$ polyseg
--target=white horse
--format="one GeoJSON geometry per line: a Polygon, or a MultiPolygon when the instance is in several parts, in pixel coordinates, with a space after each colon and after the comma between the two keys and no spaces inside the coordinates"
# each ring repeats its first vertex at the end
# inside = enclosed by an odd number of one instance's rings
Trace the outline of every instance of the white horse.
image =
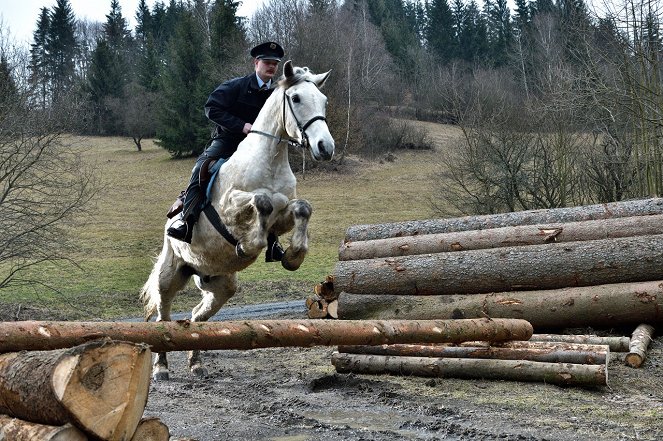
{"type": "MultiPolygon", "coordinates": [[[[330,72],[315,75],[306,68],[294,68],[289,60],[284,66],[284,75],[260,112],[247,137],[240,143],[236,152],[222,166],[210,194],[211,205],[218,214],[226,234],[221,235],[207,217],[202,215],[194,227],[191,245],[164,235],[163,248],[141,293],[147,321],[156,314],[156,321],[170,321],[171,306],[177,292],[183,288],[192,275],[202,294],[202,299],[192,312],[191,321],[207,321],[235,294],[237,286],[237,273],[252,264],[267,245],[267,237],[270,232],[281,235],[295,229],[282,261],[283,268],[294,271],[300,267],[308,250],[308,224],[312,209],[307,201],[296,198],[296,179],[288,162],[288,142],[295,142],[308,148],[314,161],[329,160],[333,157],[335,145],[325,120],[327,97],[319,91],[330,72]]],[[[154,379],[168,379],[168,371],[166,353],[158,353],[155,359],[153,373],[154,379]]],[[[199,376],[207,375],[201,362],[199,351],[190,351],[189,366],[192,373],[199,376]]],[[[166,230],[174,220],[169,220],[166,230]]]]}

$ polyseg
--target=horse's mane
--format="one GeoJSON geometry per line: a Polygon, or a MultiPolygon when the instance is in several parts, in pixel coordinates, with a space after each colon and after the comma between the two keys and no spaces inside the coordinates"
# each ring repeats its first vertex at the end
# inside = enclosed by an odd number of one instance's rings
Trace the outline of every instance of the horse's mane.
{"type": "Polygon", "coordinates": [[[291,77],[287,77],[284,75],[278,80],[278,85],[286,89],[304,80],[313,74],[308,67],[293,67],[294,73],[291,77]]]}

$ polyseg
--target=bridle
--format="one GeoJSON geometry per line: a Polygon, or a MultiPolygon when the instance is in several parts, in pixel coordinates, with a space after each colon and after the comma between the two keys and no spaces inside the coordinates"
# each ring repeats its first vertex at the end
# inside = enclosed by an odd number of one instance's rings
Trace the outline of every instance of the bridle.
{"type": "MultiPolygon", "coordinates": [[[[301,124],[294,111],[290,96],[286,92],[287,89],[284,89],[283,110],[283,125],[286,126],[286,102],[287,102],[290,113],[294,119],[299,130],[302,135],[302,142],[290,137],[283,138],[283,137],[273,135],[262,131],[252,130],[248,133],[254,133],[274,139],[275,139],[280,143],[286,141],[291,145],[303,149],[310,146],[308,137],[306,130],[312,123],[319,120],[326,121],[325,116],[319,115],[315,116],[308,120],[305,124],[301,124]]],[[[314,84],[314,82],[309,80],[303,80],[314,84]]]]}

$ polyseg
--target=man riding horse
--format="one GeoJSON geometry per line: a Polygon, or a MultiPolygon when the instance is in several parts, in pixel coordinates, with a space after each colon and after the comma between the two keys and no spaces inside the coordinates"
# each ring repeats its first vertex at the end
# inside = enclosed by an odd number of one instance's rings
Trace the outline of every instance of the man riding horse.
{"type": "MultiPolygon", "coordinates": [[[[237,147],[250,131],[253,123],[272,92],[272,80],[278,70],[278,65],[284,55],[283,47],[274,42],[265,42],[253,48],[250,53],[254,60],[254,72],[247,75],[224,82],[211,93],[205,105],[205,114],[216,126],[211,143],[199,157],[192,171],[190,182],[185,193],[181,216],[167,230],[168,236],[191,244],[193,227],[200,215],[205,198],[205,189],[201,187],[201,176],[206,176],[210,162],[216,160],[226,160],[236,151],[237,147]]],[[[284,252],[279,243],[276,235],[270,233],[265,258],[266,262],[281,261],[284,252]]]]}

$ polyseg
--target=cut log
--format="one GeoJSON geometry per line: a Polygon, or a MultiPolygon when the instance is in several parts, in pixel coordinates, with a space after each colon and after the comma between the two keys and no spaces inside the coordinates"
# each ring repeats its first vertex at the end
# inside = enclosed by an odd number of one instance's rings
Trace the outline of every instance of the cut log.
{"type": "Polygon", "coordinates": [[[339,292],[347,292],[358,294],[430,295],[441,294],[471,294],[504,291],[547,289],[663,279],[663,235],[656,235],[558,244],[552,244],[469,251],[454,253],[443,253],[337,262],[334,274],[335,289],[339,292]]]}
{"type": "Polygon", "coordinates": [[[0,440],[5,441],[87,441],[87,436],[78,429],[68,424],[61,426],[43,425],[22,420],[5,415],[0,415],[0,440]]]}
{"type": "Polygon", "coordinates": [[[528,320],[535,329],[590,326],[595,327],[634,325],[641,323],[660,323],[663,319],[663,280],[647,282],[625,283],[561,289],[466,295],[416,296],[340,294],[338,302],[338,313],[340,319],[418,319],[422,320],[483,317],[518,318],[528,320]]]}
{"type": "Polygon", "coordinates": [[[434,253],[448,252],[530,245],[539,245],[549,243],[559,243],[663,234],[663,214],[659,215],[641,216],[567,223],[540,224],[489,229],[399,237],[362,241],[344,242],[339,249],[339,260],[357,260],[434,253]]]}
{"type": "Polygon", "coordinates": [[[19,348],[26,350],[50,348],[70,347],[100,335],[105,335],[113,339],[147,344],[156,352],[191,350],[251,349],[271,347],[309,347],[318,345],[327,346],[365,344],[462,342],[470,340],[500,341],[511,340],[528,340],[533,332],[531,325],[525,320],[499,319],[469,319],[460,320],[405,321],[401,320],[381,321],[364,320],[356,321],[334,320],[271,320],[204,322],[175,321],[157,322],[0,322],[0,352],[10,351],[19,348]]]}
{"type": "MultiPolygon", "coordinates": [[[[64,350],[9,353],[0,355],[0,413],[37,423],[60,426],[69,423],[90,434],[105,440],[125,440],[130,439],[140,420],[147,400],[151,369],[151,353],[146,346],[120,342],[111,342],[106,340],[87,343],[78,347],[64,350]]],[[[49,338],[48,329],[42,326],[43,338],[49,338]]]]}
{"type": "Polygon", "coordinates": [[[421,220],[381,224],[353,225],[346,230],[345,242],[361,241],[406,236],[498,228],[508,226],[574,222],[590,220],[663,214],[663,198],[652,198],[641,200],[625,201],[602,204],[564,208],[533,210],[509,213],[460,217],[456,218],[421,220]]]}
{"type": "Polygon", "coordinates": [[[327,317],[327,303],[324,299],[320,299],[311,303],[308,310],[307,316],[311,319],[322,319],[327,317]]]}
{"type": "Polygon", "coordinates": [[[626,364],[631,367],[638,368],[642,365],[646,357],[647,349],[652,339],[654,332],[654,327],[647,324],[640,324],[633,332],[630,340],[629,351],[625,358],[626,364]]]}
{"type": "Polygon", "coordinates": [[[469,346],[463,344],[463,346],[407,344],[392,345],[370,346],[363,345],[355,346],[339,346],[338,352],[369,355],[406,356],[447,358],[468,358],[514,360],[524,360],[554,363],[591,364],[606,364],[609,360],[609,346],[587,345],[582,350],[575,347],[571,348],[560,345],[547,348],[523,347],[469,346]]]}
{"type": "Polygon", "coordinates": [[[168,427],[158,418],[154,417],[149,417],[141,419],[131,440],[132,441],[169,441],[170,435],[168,427]]]}
{"type": "Polygon", "coordinates": [[[327,306],[327,313],[329,317],[334,319],[338,319],[338,300],[332,300],[327,306]]]}
{"type": "Polygon", "coordinates": [[[328,275],[323,283],[318,284],[314,287],[314,291],[318,296],[322,298],[328,302],[334,301],[338,297],[334,289],[333,282],[333,275],[328,275]]]}
{"type": "Polygon", "coordinates": [[[625,337],[597,336],[595,335],[574,335],[552,334],[533,334],[529,341],[536,342],[561,342],[598,345],[606,345],[614,352],[629,352],[630,337],[625,337]]]}
{"type": "Polygon", "coordinates": [[[332,356],[332,363],[339,373],[377,374],[411,375],[416,376],[473,379],[508,380],[517,381],[537,381],[560,385],[586,386],[607,385],[607,370],[606,365],[587,365],[560,363],[547,363],[517,360],[471,359],[463,359],[369,355],[351,354],[335,352],[332,356]]]}

